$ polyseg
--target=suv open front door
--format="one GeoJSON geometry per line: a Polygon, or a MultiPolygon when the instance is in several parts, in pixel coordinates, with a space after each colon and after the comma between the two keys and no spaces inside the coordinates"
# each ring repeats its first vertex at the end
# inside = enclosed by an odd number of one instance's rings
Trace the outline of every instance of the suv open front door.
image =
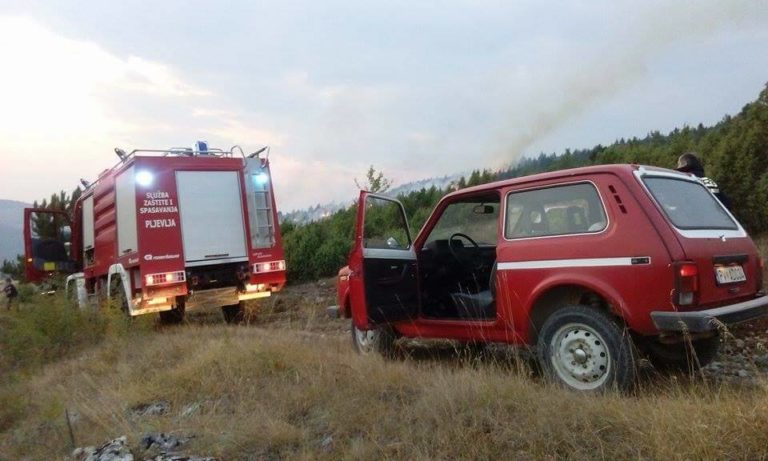
{"type": "Polygon", "coordinates": [[[417,279],[417,259],[412,243],[403,206],[398,201],[361,190],[358,204],[355,240],[349,262],[351,273],[349,278],[353,320],[357,328],[364,330],[371,329],[379,325],[404,320],[414,319],[418,316],[419,302],[417,279]]]}

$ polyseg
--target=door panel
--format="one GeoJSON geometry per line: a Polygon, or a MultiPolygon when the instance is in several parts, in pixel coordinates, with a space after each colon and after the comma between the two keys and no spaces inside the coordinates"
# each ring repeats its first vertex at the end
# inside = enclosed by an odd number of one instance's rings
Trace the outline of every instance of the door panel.
{"type": "Polygon", "coordinates": [[[349,261],[351,271],[350,280],[353,320],[358,328],[367,329],[392,322],[416,319],[419,309],[418,280],[418,266],[404,212],[402,205],[395,200],[361,191],[359,200],[355,243],[349,261]]]}
{"type": "Polygon", "coordinates": [[[416,260],[366,258],[364,261],[365,287],[367,302],[369,306],[368,315],[369,321],[373,323],[386,323],[392,321],[415,317],[416,313],[413,307],[418,305],[417,278],[417,267],[416,260]]]}
{"type": "Polygon", "coordinates": [[[240,182],[236,171],[178,171],[176,177],[185,260],[188,266],[200,265],[247,260],[244,225],[242,211],[240,182]]]}
{"type": "MultiPolygon", "coordinates": [[[[136,184],[134,174],[134,166],[131,166],[117,176],[115,183],[118,233],[117,231],[118,247],[118,256],[138,251],[137,215],[136,210],[136,184]]],[[[93,210],[93,204],[91,198],[91,215],[93,210]]]]}

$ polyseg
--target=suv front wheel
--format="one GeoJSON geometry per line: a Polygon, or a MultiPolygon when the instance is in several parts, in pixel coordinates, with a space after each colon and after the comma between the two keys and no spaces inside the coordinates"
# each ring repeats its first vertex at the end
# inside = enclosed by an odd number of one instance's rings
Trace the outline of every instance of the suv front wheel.
{"type": "Polygon", "coordinates": [[[373,353],[378,353],[387,358],[392,358],[395,353],[395,342],[398,337],[391,327],[385,326],[370,330],[361,330],[356,327],[353,320],[351,327],[352,340],[355,350],[362,355],[369,355],[373,353]]]}
{"type": "Polygon", "coordinates": [[[631,388],[635,381],[636,371],[635,348],[629,333],[623,328],[607,313],[596,308],[579,305],[564,307],[556,311],[546,320],[539,333],[538,340],[539,362],[544,372],[557,383],[576,390],[601,392],[613,388],[624,390],[631,388]]]}

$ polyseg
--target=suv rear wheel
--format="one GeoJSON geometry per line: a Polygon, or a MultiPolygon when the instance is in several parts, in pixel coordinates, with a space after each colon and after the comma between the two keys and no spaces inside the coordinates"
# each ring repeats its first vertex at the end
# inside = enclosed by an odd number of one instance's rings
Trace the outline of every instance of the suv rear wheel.
{"type": "Polygon", "coordinates": [[[577,305],[560,308],[546,320],[539,333],[538,340],[539,363],[546,374],[557,383],[576,390],[601,392],[613,388],[624,390],[631,388],[635,381],[636,371],[635,348],[629,333],[614,320],[607,312],[591,307],[577,305]]]}
{"type": "Polygon", "coordinates": [[[664,344],[654,341],[650,341],[647,346],[648,357],[651,362],[657,369],[664,370],[670,370],[695,371],[707,365],[714,360],[718,353],[720,348],[720,336],[713,337],[671,344],[664,344]]]}
{"type": "Polygon", "coordinates": [[[393,329],[387,326],[371,330],[361,330],[356,327],[353,320],[351,327],[352,340],[355,350],[362,355],[369,355],[373,353],[378,353],[387,358],[392,358],[395,354],[395,343],[397,336],[393,329]]]}

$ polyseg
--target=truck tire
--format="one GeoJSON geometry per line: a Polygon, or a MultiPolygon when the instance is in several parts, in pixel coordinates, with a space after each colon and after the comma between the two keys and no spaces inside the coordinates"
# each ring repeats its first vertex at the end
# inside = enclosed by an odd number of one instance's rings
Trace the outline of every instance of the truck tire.
{"type": "Polygon", "coordinates": [[[624,392],[634,386],[637,370],[635,346],[630,335],[610,314],[596,308],[581,305],[565,306],[554,312],[544,323],[538,335],[538,358],[542,371],[557,384],[576,390],[591,392],[603,392],[613,388],[624,392]]]}
{"type": "Polygon", "coordinates": [[[666,371],[696,371],[712,362],[719,352],[720,346],[720,337],[717,335],[713,337],[672,344],[663,344],[656,341],[648,341],[647,348],[648,358],[656,369],[666,371]]]}
{"type": "Polygon", "coordinates": [[[223,317],[226,323],[231,324],[239,324],[244,322],[245,316],[245,311],[244,302],[240,302],[236,304],[226,306],[222,306],[222,311],[223,317]]]}
{"type": "Polygon", "coordinates": [[[160,317],[160,322],[165,325],[178,324],[182,323],[184,319],[185,315],[185,302],[183,298],[177,297],[176,302],[176,307],[171,310],[167,311],[162,311],[159,313],[160,317]]]}
{"type": "Polygon", "coordinates": [[[120,277],[113,277],[109,288],[109,292],[111,300],[110,306],[118,309],[124,314],[130,318],[130,315],[128,305],[128,301],[125,294],[120,277]]]}
{"type": "Polygon", "coordinates": [[[372,330],[361,330],[356,327],[353,320],[351,327],[351,333],[353,345],[356,351],[362,355],[369,355],[375,353],[379,354],[386,358],[394,358],[396,349],[395,346],[397,335],[391,327],[387,326],[380,327],[372,330]]]}

